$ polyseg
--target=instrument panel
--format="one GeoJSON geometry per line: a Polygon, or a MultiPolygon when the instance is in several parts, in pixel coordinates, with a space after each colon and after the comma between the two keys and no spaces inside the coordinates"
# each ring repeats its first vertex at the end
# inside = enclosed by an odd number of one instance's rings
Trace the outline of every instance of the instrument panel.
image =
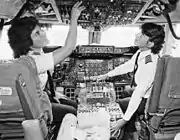
{"type": "MultiPolygon", "coordinates": [[[[78,46],[76,50],[74,52],[70,57],[68,61],[57,65],[54,72],[53,77],[54,81],[58,82],[62,85],[68,85],[75,86],[79,82],[84,82],[84,77],[96,76],[97,75],[104,74],[110,71],[116,67],[117,66],[122,64],[126,61],[129,60],[135,51],[135,47],[123,48],[116,48],[113,46],[103,46],[86,45],[82,46],[78,46]]],[[[123,78],[128,79],[126,75],[122,76],[117,80],[122,80],[123,78]]]]}
{"type": "MultiPolygon", "coordinates": [[[[71,54],[69,58],[64,61],[64,62],[57,65],[54,69],[53,77],[53,81],[56,83],[56,87],[64,87],[64,91],[66,95],[70,96],[73,100],[74,99],[76,98],[74,96],[78,97],[79,91],[81,88],[80,84],[83,83],[87,84],[87,83],[91,82],[88,78],[88,77],[93,76],[104,74],[110,71],[116,67],[124,63],[130,59],[132,55],[136,52],[137,48],[133,47],[123,48],[117,48],[113,46],[103,46],[97,45],[99,46],[89,45],[85,45],[81,46],[78,46],[76,50],[71,54]],[[87,80],[84,80],[86,76],[87,80]]],[[[113,77],[109,79],[105,82],[110,82],[114,83],[115,87],[116,95],[117,98],[125,97],[127,95],[124,91],[124,86],[130,84],[131,80],[131,75],[129,74],[125,74],[119,76],[113,77]]],[[[98,97],[94,97],[96,98],[89,98],[88,101],[90,102],[94,102],[94,99],[101,101],[103,101],[98,97]]],[[[105,96],[103,92],[98,92],[98,96],[99,95],[105,96]]],[[[107,100],[102,100],[105,102],[109,102],[109,100],[107,96],[107,100]]]]}
{"type": "Polygon", "coordinates": [[[114,46],[107,46],[95,45],[94,47],[92,46],[82,46],[84,45],[78,47],[78,51],[76,51],[80,54],[85,54],[92,53],[90,54],[95,53],[101,53],[99,54],[106,53],[113,54],[114,52],[114,46]]]}
{"type": "MultiPolygon", "coordinates": [[[[53,77],[54,81],[56,81],[59,85],[60,86],[61,85],[66,86],[64,85],[72,86],[76,87],[77,83],[81,82],[85,82],[84,77],[96,76],[97,75],[104,74],[110,71],[119,65],[124,64],[127,60],[131,59],[130,58],[137,49],[133,47],[125,48],[116,48],[113,46],[104,46],[84,45],[82,46],[78,46],[77,48],[67,61],[64,62],[57,65],[54,70],[53,77]]],[[[126,80],[126,82],[130,81],[130,77],[127,76],[129,75],[122,75],[111,79],[112,82],[126,80]]]]}

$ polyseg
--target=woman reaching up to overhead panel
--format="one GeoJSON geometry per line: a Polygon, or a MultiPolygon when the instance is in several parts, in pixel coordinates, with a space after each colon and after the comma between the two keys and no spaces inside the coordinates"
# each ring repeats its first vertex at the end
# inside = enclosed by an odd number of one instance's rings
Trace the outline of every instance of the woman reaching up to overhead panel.
{"type": "MultiPolygon", "coordinates": [[[[41,27],[38,21],[35,17],[25,17],[16,19],[13,21],[11,26],[8,32],[9,43],[11,48],[12,48],[14,54],[14,58],[19,58],[22,56],[30,56],[34,59],[35,63],[38,73],[39,78],[41,83],[40,83],[42,90],[44,90],[46,82],[47,82],[48,75],[47,74],[47,70],[53,69],[55,65],[62,61],[71,54],[72,51],[76,48],[77,32],[77,21],[81,13],[85,8],[80,4],[83,2],[77,2],[73,7],[71,13],[71,20],[68,34],[65,43],[64,47],[58,49],[53,52],[49,53],[44,53],[43,51],[43,47],[47,46],[49,42],[49,40],[48,40],[45,32],[41,27]]],[[[46,93],[45,93],[40,97],[41,99],[42,110],[48,112],[50,121],[53,118],[53,122],[58,126],[56,132],[55,130],[56,136],[61,123],[61,122],[63,118],[67,113],[71,113],[75,115],[77,114],[77,113],[76,109],[71,106],[54,103],[50,104],[50,102],[48,98],[46,93]],[[53,117],[52,116],[53,113],[53,117]]]]}

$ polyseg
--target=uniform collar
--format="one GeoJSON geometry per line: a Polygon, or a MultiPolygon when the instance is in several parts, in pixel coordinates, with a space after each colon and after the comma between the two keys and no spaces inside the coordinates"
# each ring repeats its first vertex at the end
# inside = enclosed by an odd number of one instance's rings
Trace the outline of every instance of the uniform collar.
{"type": "Polygon", "coordinates": [[[152,54],[150,49],[143,51],[138,50],[141,52],[141,56],[145,56],[150,55],[152,54]]]}

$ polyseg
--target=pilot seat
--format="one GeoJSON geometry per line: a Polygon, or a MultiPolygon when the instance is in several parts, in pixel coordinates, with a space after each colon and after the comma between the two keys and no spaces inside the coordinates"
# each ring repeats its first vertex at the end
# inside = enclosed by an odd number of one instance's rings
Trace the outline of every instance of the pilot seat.
{"type": "Polygon", "coordinates": [[[163,55],[158,61],[157,68],[153,84],[153,87],[151,95],[148,100],[146,104],[145,115],[143,116],[138,117],[138,122],[139,120],[141,128],[139,131],[139,140],[174,140],[175,135],[180,132],[180,58],[178,57],[174,57],[167,55],[163,55]]]}

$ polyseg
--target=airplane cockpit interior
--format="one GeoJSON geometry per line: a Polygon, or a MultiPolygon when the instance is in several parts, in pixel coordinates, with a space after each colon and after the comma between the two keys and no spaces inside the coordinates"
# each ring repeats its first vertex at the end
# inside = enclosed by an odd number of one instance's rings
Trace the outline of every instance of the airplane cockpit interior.
{"type": "MultiPolygon", "coordinates": [[[[55,137],[54,131],[57,127],[54,121],[50,124],[46,122],[47,120],[41,109],[41,105],[39,100],[41,91],[38,87],[41,82],[33,73],[37,74],[27,61],[31,61],[31,59],[24,57],[17,59],[6,60],[0,58],[0,140],[180,140],[180,60],[180,54],[177,50],[180,43],[175,46],[174,44],[180,40],[180,4],[179,0],[81,0],[81,5],[86,7],[80,14],[77,20],[77,26],[86,33],[86,37],[77,29],[77,40],[83,40],[84,44],[78,42],[75,44],[76,48],[65,58],[53,67],[48,76],[48,81],[46,85],[49,90],[53,90],[53,101],[57,101],[57,104],[63,104],[63,100],[70,100],[77,104],[76,115],[68,114],[64,117],[55,137]],[[112,37],[117,42],[133,42],[130,38],[134,39],[140,28],[145,23],[154,23],[162,26],[165,33],[163,48],[158,56],[156,69],[150,89],[151,93],[149,98],[147,99],[143,115],[135,117],[136,136],[127,132],[124,127],[113,130],[112,126],[120,122],[126,125],[127,121],[118,121],[124,119],[125,114],[122,108],[116,101],[125,99],[131,97],[136,89],[129,89],[135,76],[135,58],[132,67],[132,71],[100,80],[93,78],[100,75],[104,75],[129,61],[136,55],[139,50],[139,46],[132,44],[125,46],[121,46],[114,42],[110,42],[112,37]],[[103,33],[113,28],[106,39],[107,44],[102,44],[103,33]],[[121,33],[119,27],[124,28],[129,28],[129,34],[125,32],[121,33]],[[177,57],[172,55],[173,49],[177,57]],[[123,36],[127,38],[122,40],[123,36]],[[132,30],[136,27],[136,31],[132,30]]],[[[35,17],[39,23],[47,32],[53,28],[58,33],[49,35],[50,39],[56,38],[57,40],[61,40],[63,29],[68,29],[64,32],[67,32],[71,23],[71,15],[74,4],[80,2],[79,0],[0,0],[0,42],[3,42],[5,34],[13,22],[24,17],[35,17]],[[61,26],[61,31],[55,28],[61,26]]],[[[63,50],[65,39],[62,44],[48,45],[43,48],[44,53],[51,53],[59,49],[63,50]]],[[[0,54],[7,55],[2,48],[4,44],[0,43],[0,54]]],[[[153,61],[151,57],[145,60],[145,64],[153,61]]],[[[65,33],[63,38],[66,38],[67,33],[65,33]]],[[[143,70],[148,72],[148,69],[143,70]]],[[[6,41],[8,45],[7,37],[6,41]]]]}

